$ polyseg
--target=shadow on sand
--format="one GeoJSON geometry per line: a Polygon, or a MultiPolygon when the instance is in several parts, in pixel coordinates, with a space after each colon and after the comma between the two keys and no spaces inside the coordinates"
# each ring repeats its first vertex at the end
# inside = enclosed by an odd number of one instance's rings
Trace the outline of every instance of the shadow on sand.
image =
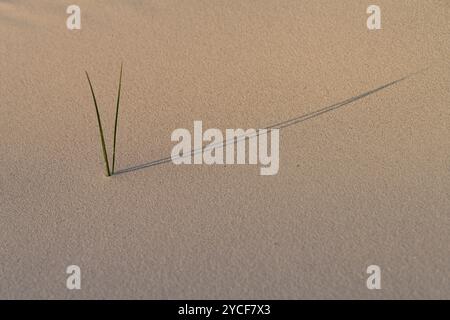
{"type": "MultiPolygon", "coordinates": [[[[309,113],[267,126],[265,129],[281,129],[289,127],[307,120],[312,119],[321,115],[343,107],[385,89],[411,77],[416,74],[423,71],[423,70],[417,72],[388,83],[371,90],[325,107],[309,113]]],[[[154,166],[171,162],[173,158],[167,157],[155,160],[142,164],[116,171],[115,175],[134,171],[154,166]]],[[[228,144],[236,143],[240,138],[244,139],[249,137],[244,136],[240,137],[237,137],[236,141],[226,142],[227,141],[214,145],[208,145],[208,147],[217,147],[221,145],[223,147],[228,144]]],[[[204,148],[193,150],[190,154],[181,156],[179,158],[190,157],[194,154],[203,152],[204,148]]],[[[259,130],[258,133],[253,136],[259,136],[259,130]]]]}

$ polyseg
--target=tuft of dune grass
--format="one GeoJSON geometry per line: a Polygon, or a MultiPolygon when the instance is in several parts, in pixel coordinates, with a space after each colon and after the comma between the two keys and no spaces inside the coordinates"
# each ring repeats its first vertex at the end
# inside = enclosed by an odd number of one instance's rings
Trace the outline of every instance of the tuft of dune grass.
{"type": "Polygon", "coordinates": [[[114,174],[115,165],[116,145],[117,136],[118,120],[118,115],[119,111],[121,90],[122,76],[123,64],[121,64],[119,83],[116,107],[115,119],[114,134],[113,147],[112,166],[111,171],[109,165],[108,156],[101,119],[98,107],[97,101],[91,81],[87,71],[85,71],[90,88],[95,108],[98,125],[101,144],[103,156],[105,167],[105,173],[108,177],[114,174]]]}

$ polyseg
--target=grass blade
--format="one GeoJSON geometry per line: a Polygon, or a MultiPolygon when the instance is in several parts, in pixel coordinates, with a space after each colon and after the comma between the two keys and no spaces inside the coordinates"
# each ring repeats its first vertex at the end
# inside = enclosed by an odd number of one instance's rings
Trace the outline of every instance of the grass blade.
{"type": "Polygon", "coordinates": [[[123,64],[121,64],[120,74],[118,92],[117,101],[115,119],[114,133],[113,144],[113,149],[112,168],[112,174],[114,174],[115,166],[116,140],[118,124],[118,117],[120,101],[121,89],[122,76],[123,64]]]}
{"type": "Polygon", "coordinates": [[[92,95],[96,111],[97,118],[98,122],[99,131],[100,135],[102,148],[105,165],[106,171],[106,175],[109,176],[112,174],[110,172],[108,158],[106,148],[104,136],[101,121],[100,116],[96,99],[94,91],[88,74],[86,70],[86,75],[88,80],[92,95]]]}

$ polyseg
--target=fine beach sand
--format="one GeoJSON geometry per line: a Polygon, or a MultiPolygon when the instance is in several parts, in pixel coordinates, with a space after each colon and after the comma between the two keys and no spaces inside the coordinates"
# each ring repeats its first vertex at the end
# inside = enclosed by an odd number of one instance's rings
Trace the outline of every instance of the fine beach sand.
{"type": "Polygon", "coordinates": [[[450,298],[450,3],[446,1],[375,1],[381,8],[382,30],[368,31],[366,8],[372,1],[194,1],[82,0],[70,1],[0,0],[0,299],[47,299],[118,298],[199,299],[450,298]],[[280,130],[280,169],[276,176],[261,176],[256,165],[176,166],[169,162],[105,178],[94,108],[84,71],[88,70],[97,94],[108,146],[111,151],[117,85],[121,61],[124,65],[116,165],[119,171],[170,156],[172,131],[178,128],[193,130],[193,120],[203,120],[203,128],[261,128],[328,106],[414,73],[407,79],[339,109],[280,130]],[[66,29],[66,7],[74,3],[81,7],[82,30],[66,29]],[[372,264],[381,266],[382,290],[366,289],[366,267],[372,264]],[[66,289],[66,266],[79,265],[82,273],[82,290],[66,289]]]}

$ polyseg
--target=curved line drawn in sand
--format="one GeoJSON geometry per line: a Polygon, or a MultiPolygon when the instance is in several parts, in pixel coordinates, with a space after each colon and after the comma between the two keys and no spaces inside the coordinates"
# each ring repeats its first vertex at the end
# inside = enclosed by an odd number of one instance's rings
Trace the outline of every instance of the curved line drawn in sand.
{"type": "MultiPolygon", "coordinates": [[[[401,78],[385,84],[376,88],[344,100],[309,113],[267,126],[265,129],[275,129],[273,128],[281,129],[289,127],[307,120],[309,120],[321,115],[335,110],[350,104],[399,83],[400,82],[412,77],[427,70],[429,68],[425,68],[401,78]]],[[[115,174],[119,174],[131,172],[154,166],[171,162],[173,157],[167,157],[155,160],[142,164],[116,171],[115,174]]],[[[211,144],[207,146],[208,148],[219,147],[224,147],[228,144],[238,143],[239,139],[253,138],[248,136],[242,136],[233,141],[218,143],[217,145],[211,144]]],[[[188,154],[180,156],[180,158],[190,157],[197,153],[201,153],[205,150],[205,146],[200,149],[194,149],[188,154]]],[[[255,136],[259,136],[259,132],[253,136],[255,136]]]]}

